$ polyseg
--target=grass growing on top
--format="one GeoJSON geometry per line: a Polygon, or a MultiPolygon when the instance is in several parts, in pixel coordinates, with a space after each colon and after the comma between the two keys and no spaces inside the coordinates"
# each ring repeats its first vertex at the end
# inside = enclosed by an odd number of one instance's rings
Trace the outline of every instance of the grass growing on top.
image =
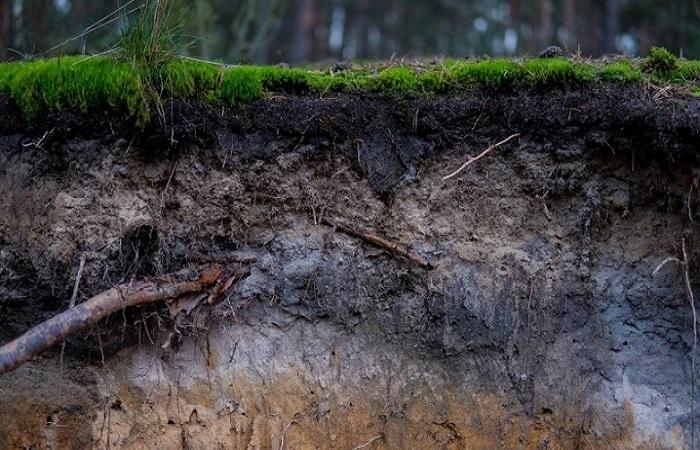
{"type": "Polygon", "coordinates": [[[144,125],[150,119],[154,104],[162,97],[186,98],[212,102],[222,101],[232,104],[244,104],[276,92],[319,95],[332,92],[369,92],[382,95],[428,95],[451,92],[457,93],[479,88],[501,90],[577,86],[589,86],[593,88],[601,83],[639,83],[646,80],[687,84],[691,89],[700,83],[700,62],[680,60],[664,51],[654,50],[647,59],[639,60],[623,60],[609,63],[589,62],[574,62],[561,58],[518,61],[505,59],[465,60],[450,60],[418,70],[412,67],[397,65],[380,68],[365,67],[338,73],[267,66],[235,66],[228,68],[219,65],[179,58],[172,55],[170,50],[143,56],[142,62],[120,56],[116,58],[75,56],[25,62],[0,64],[0,93],[9,94],[28,119],[34,119],[47,111],[67,107],[86,112],[91,109],[107,108],[132,116],[137,124],[144,125]]]}
{"type": "Polygon", "coordinates": [[[183,40],[186,19],[184,10],[172,0],[145,0],[140,12],[135,19],[131,21],[121,33],[117,46],[117,58],[142,69],[158,68],[175,59],[185,44],[183,40]]]}

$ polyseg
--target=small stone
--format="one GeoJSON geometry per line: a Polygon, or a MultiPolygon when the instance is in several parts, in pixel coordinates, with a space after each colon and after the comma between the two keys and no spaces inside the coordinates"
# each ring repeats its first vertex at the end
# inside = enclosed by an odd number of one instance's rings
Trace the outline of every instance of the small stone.
{"type": "Polygon", "coordinates": [[[540,53],[538,57],[541,58],[552,58],[561,57],[564,55],[563,51],[560,47],[556,46],[549,46],[540,53]]]}
{"type": "Polygon", "coordinates": [[[336,62],[332,68],[331,67],[331,72],[333,73],[337,73],[345,71],[352,69],[352,63],[350,62],[336,62]]]}

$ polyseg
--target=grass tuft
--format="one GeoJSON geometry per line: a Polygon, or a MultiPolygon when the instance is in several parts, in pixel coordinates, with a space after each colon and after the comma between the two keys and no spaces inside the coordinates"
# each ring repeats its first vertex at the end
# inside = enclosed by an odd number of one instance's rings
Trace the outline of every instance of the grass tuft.
{"type": "Polygon", "coordinates": [[[677,67],[677,58],[664,48],[656,47],[652,47],[649,55],[643,62],[642,67],[645,71],[653,73],[664,78],[668,77],[677,67]]]}
{"type": "Polygon", "coordinates": [[[177,6],[174,0],[145,0],[143,7],[137,17],[122,31],[117,48],[117,54],[118,58],[140,68],[158,68],[177,58],[184,45],[183,39],[186,22],[186,16],[183,9],[177,6]]]}

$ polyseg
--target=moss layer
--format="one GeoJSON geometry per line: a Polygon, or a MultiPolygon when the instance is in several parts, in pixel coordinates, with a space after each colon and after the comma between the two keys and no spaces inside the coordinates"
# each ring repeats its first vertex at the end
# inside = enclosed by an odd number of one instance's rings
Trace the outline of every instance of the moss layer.
{"type": "Polygon", "coordinates": [[[161,67],[145,70],[105,57],[65,57],[27,62],[0,64],[0,93],[9,94],[30,121],[46,111],[69,107],[85,112],[91,109],[107,108],[133,116],[140,125],[149,121],[152,105],[164,97],[186,98],[212,102],[223,101],[233,104],[247,103],[275,92],[303,93],[368,92],[392,95],[427,95],[450,92],[463,92],[476,88],[507,90],[525,88],[593,86],[597,83],[641,83],[645,81],[680,83],[695,89],[700,81],[700,61],[678,60],[663,49],[655,49],[646,59],[609,62],[575,62],[565,59],[534,59],[522,61],[503,59],[488,59],[477,61],[450,60],[428,67],[394,66],[374,68],[366,67],[336,73],[266,66],[236,66],[228,68],[219,65],[183,59],[172,61],[161,67]]]}

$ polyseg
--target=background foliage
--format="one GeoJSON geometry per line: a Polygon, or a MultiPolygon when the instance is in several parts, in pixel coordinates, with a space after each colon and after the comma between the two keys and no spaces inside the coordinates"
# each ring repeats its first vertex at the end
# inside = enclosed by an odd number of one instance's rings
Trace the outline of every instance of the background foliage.
{"type": "MultiPolygon", "coordinates": [[[[652,45],[664,46],[675,54],[700,59],[700,0],[296,0],[179,0],[190,18],[186,32],[191,36],[186,52],[191,56],[215,59],[230,63],[247,62],[261,63],[327,61],[351,59],[387,59],[393,57],[427,57],[441,55],[459,57],[489,54],[494,56],[535,54],[547,45],[556,44],[585,56],[598,56],[609,53],[646,55],[652,45]]],[[[29,56],[52,56],[58,53],[100,53],[112,47],[119,28],[125,26],[125,18],[109,14],[120,8],[120,13],[136,14],[143,0],[0,0],[0,59],[18,59],[29,56]],[[81,36],[82,31],[104,18],[94,31],[81,36]]]]}

